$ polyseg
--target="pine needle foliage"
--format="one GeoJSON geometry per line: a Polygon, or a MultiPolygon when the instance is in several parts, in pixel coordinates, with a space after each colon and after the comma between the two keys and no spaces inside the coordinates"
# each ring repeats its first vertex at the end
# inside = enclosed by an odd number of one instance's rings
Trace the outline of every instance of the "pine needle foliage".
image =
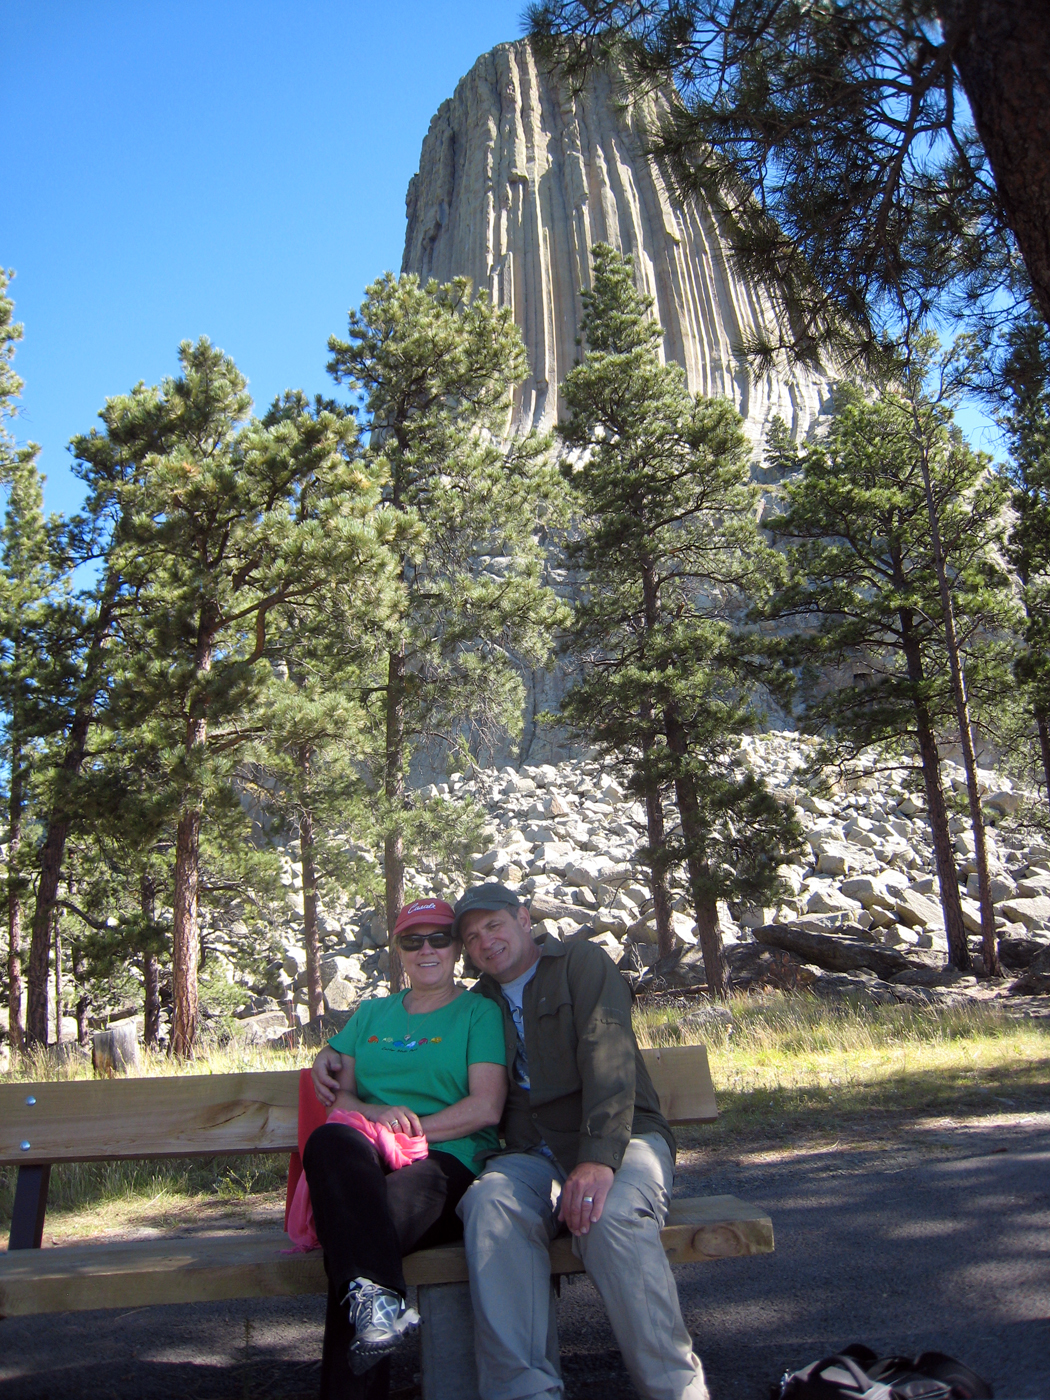
{"type": "Polygon", "coordinates": [[[722,212],[734,251],[745,277],[782,289],[789,312],[778,331],[748,347],[767,362],[782,350],[814,363],[831,344],[847,368],[885,366],[883,335],[922,326],[930,315],[958,316],[994,335],[1009,305],[1018,314],[1034,282],[1043,316],[1050,319],[1050,270],[1044,234],[1050,165],[1011,90],[1046,93],[1045,12],[1040,4],[995,3],[977,7],[954,0],[840,0],[828,4],[786,0],[542,0],[529,6],[527,17],[542,54],[574,76],[609,60],[623,73],[628,99],[659,88],[678,94],[652,144],[683,190],[711,199],[722,212]]]}

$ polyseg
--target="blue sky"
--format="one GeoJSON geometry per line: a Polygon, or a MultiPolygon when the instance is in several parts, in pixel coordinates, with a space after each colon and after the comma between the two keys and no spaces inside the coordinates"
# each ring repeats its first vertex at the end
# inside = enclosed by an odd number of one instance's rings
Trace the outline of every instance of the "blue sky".
{"type": "Polygon", "coordinates": [[[350,0],[166,0],[0,0],[5,82],[5,192],[0,223],[0,264],[17,272],[11,291],[26,334],[14,362],[26,385],[16,434],[41,443],[48,509],[69,510],[82,498],[65,446],[72,434],[91,428],[106,397],[175,371],[178,341],[206,334],[236,359],[261,409],[285,387],[332,392],[325,370],[327,335],[345,330],[346,313],[374,277],[400,267],[405,227],[404,198],[431,116],[482,52],[520,34],[523,0],[395,0],[383,5],[350,0]]]}
{"type": "MultiPolygon", "coordinates": [[[[327,336],[345,329],[346,312],[375,276],[400,267],[404,235],[404,198],[432,114],[481,53],[520,34],[524,0],[394,0],[384,5],[347,0],[35,0],[0,0],[6,93],[5,192],[0,230],[0,264],[18,272],[11,290],[26,334],[15,361],[26,386],[16,433],[41,443],[48,509],[70,511],[82,498],[65,445],[73,434],[91,428],[106,397],[175,372],[178,341],[205,334],[236,359],[261,410],[284,388],[332,392],[325,370],[327,336]]],[[[981,445],[990,446],[980,415],[967,413],[963,424],[981,445]]]]}

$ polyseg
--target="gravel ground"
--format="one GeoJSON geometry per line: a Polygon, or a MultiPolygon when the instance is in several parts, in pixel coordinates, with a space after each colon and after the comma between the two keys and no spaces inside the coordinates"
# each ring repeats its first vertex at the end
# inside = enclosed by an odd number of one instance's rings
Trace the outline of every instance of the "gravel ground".
{"type": "MultiPolygon", "coordinates": [[[[764,1400],[774,1378],[850,1341],[863,1341],[881,1353],[940,1349],[962,1358],[991,1381],[1000,1400],[1050,1400],[1050,1112],[912,1122],[893,1131],[844,1130],[838,1141],[814,1141],[736,1156],[685,1149],[680,1160],[677,1194],[731,1193],[766,1206],[774,1217],[776,1254],[678,1270],[682,1307],[703,1358],[714,1400],[764,1400]]],[[[11,1319],[0,1324],[0,1395],[5,1400],[153,1400],[196,1396],[203,1400],[287,1400],[316,1394],[323,1300],[312,1297],[11,1319]]],[[[596,1292],[581,1278],[564,1287],[559,1313],[567,1400],[619,1400],[633,1395],[596,1292]]],[[[394,1371],[394,1400],[416,1396],[417,1359],[407,1350],[394,1371]]]]}

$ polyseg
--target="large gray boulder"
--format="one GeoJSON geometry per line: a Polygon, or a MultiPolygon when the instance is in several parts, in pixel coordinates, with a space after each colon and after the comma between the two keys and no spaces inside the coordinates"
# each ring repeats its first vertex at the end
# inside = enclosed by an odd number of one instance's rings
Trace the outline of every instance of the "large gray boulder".
{"type": "Polygon", "coordinates": [[[267,1011],[260,1014],[239,1020],[236,1024],[233,1031],[234,1038],[246,1045],[266,1045],[272,1040],[280,1038],[289,1031],[288,1019],[283,1011],[267,1011]]]}

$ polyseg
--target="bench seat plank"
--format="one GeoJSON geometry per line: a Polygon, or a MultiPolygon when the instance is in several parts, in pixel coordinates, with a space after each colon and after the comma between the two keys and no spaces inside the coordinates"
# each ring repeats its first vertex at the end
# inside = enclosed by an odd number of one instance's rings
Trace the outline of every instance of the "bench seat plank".
{"type": "MultiPolygon", "coordinates": [[[[284,1233],[243,1233],[14,1251],[0,1255],[0,1317],[80,1310],[320,1293],[327,1291],[321,1252],[287,1254],[288,1241],[284,1233]]],[[[662,1239],[673,1265],[773,1251],[773,1225],[765,1211],[728,1196],[673,1200],[662,1239]]],[[[465,1252],[459,1244],[410,1254],[405,1260],[406,1281],[415,1285],[461,1282],[467,1279],[465,1252]]],[[[567,1273],[582,1271],[567,1237],[556,1240],[551,1250],[552,1272],[567,1273]]]]}

